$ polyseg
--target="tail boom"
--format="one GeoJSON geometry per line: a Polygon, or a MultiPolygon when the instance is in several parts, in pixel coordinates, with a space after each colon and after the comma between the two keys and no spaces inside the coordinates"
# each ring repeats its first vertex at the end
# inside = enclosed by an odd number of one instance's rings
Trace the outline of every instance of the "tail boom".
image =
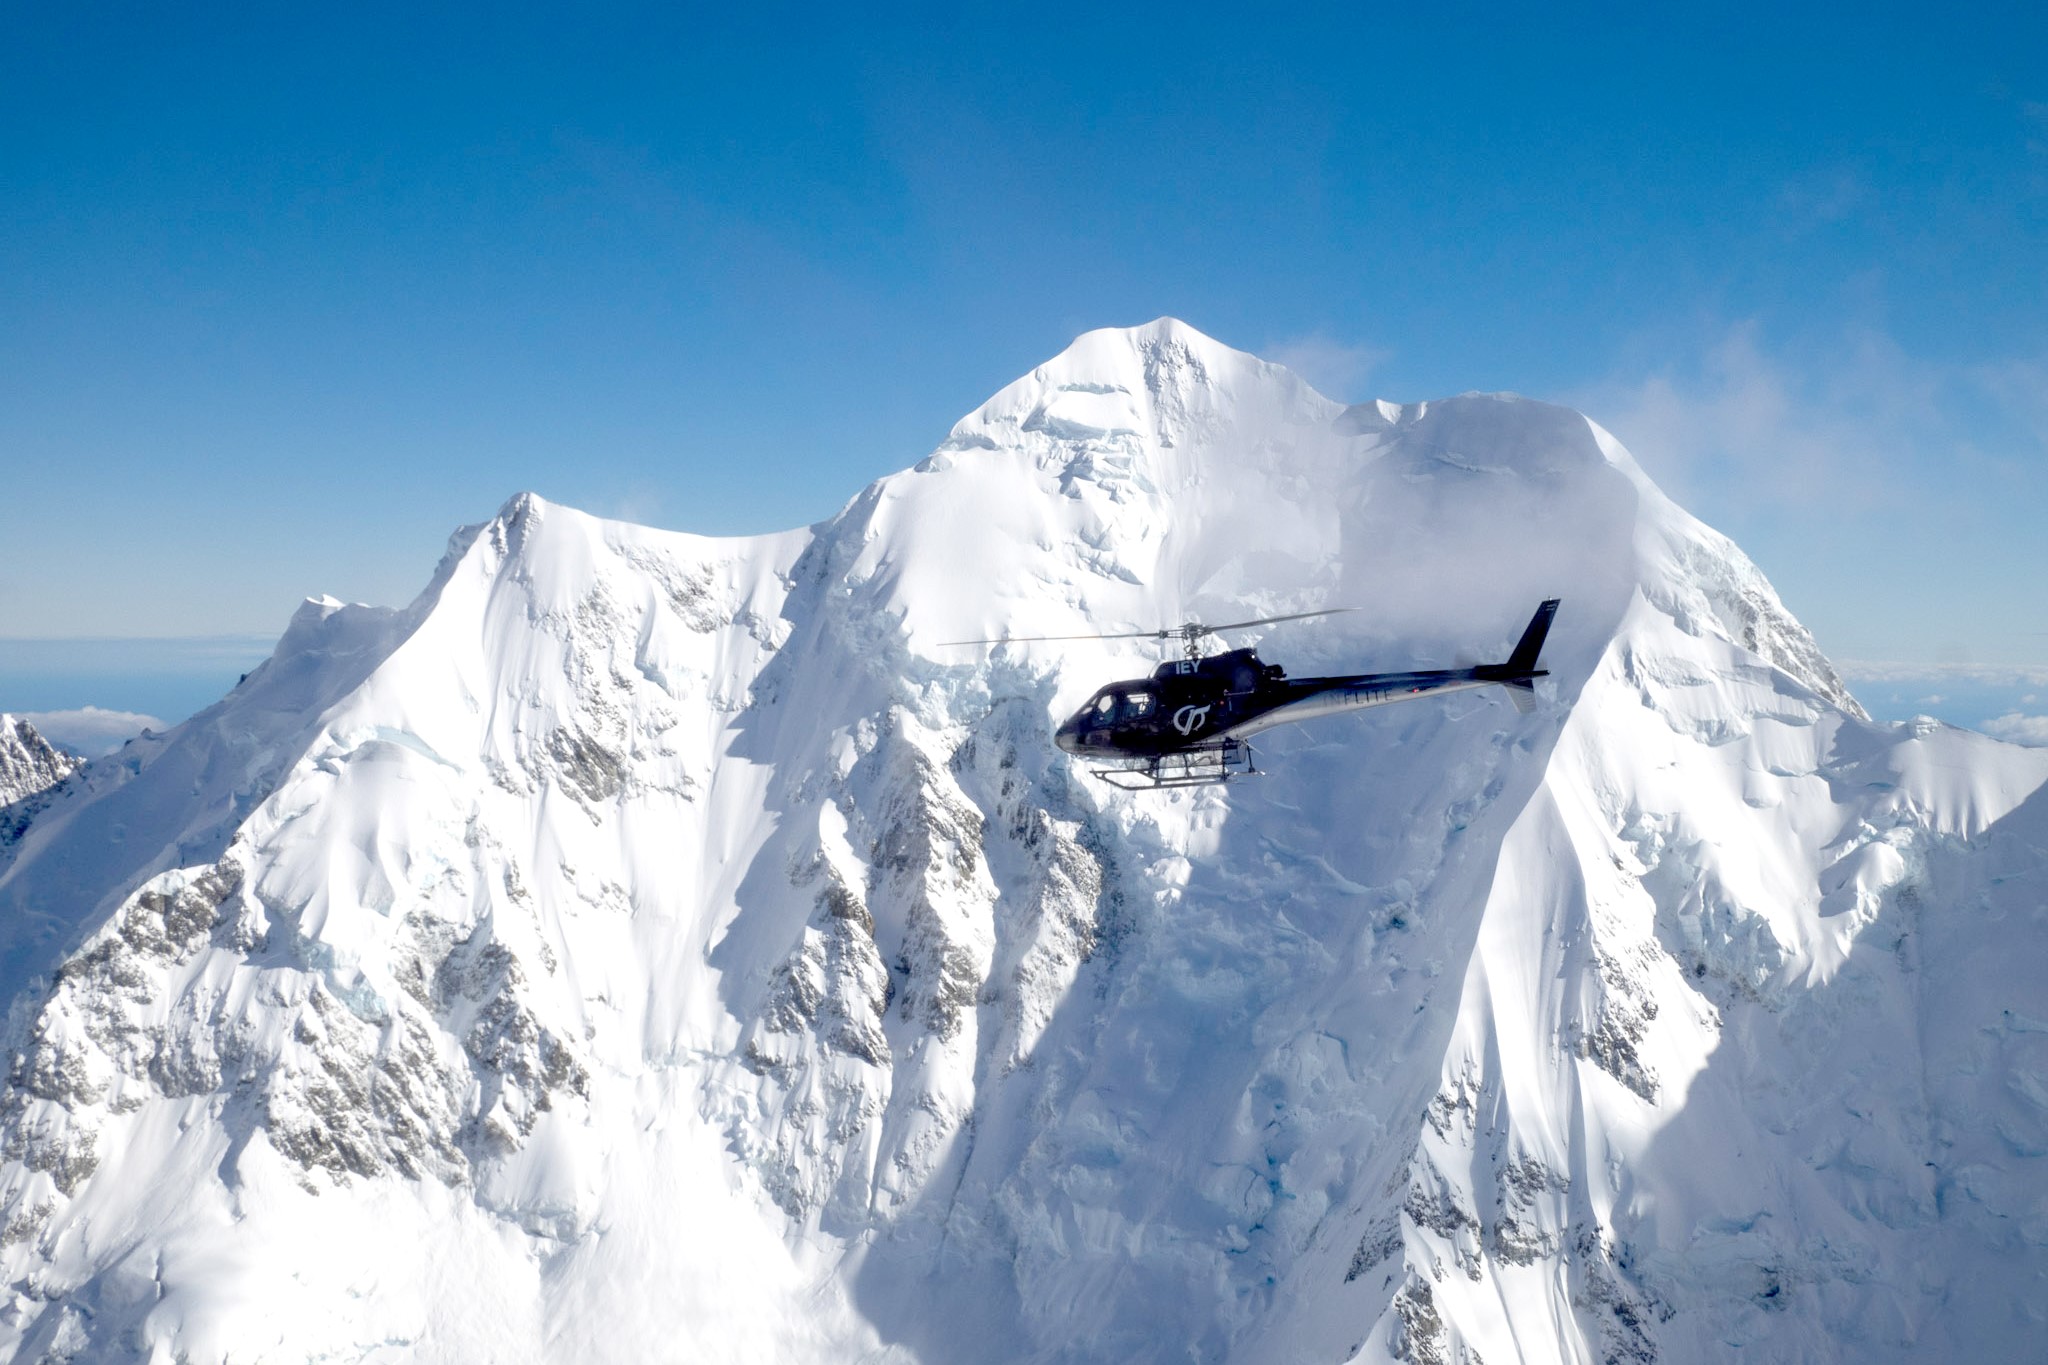
{"type": "Polygon", "coordinates": [[[1527,715],[1534,709],[1533,681],[1549,672],[1536,666],[1560,599],[1541,602],[1508,660],[1475,668],[1288,680],[1292,696],[1236,723],[1223,732],[1225,738],[1241,741],[1278,725],[1448,693],[1498,685],[1503,687],[1519,713],[1527,715]]]}

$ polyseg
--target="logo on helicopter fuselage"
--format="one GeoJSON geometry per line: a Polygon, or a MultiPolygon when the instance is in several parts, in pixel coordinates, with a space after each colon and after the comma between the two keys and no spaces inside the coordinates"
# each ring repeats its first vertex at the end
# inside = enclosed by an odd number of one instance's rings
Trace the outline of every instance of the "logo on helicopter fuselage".
{"type": "Polygon", "coordinates": [[[1190,735],[1205,724],[1212,704],[1197,706],[1191,704],[1179,708],[1172,717],[1172,722],[1177,731],[1184,737],[1190,735]]]}

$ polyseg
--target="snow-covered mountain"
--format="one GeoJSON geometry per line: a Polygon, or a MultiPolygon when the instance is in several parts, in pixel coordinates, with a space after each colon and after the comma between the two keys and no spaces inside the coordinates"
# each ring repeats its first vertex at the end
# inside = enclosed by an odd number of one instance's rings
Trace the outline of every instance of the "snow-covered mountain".
{"type": "Polygon", "coordinates": [[[1665,499],[1610,436],[1571,411],[1502,395],[1344,408],[1275,367],[1169,321],[1090,335],[965,418],[931,456],[806,531],[721,541],[602,521],[526,495],[456,538],[428,590],[402,612],[309,601],[266,663],[214,708],[86,768],[0,857],[0,965],[13,1067],[0,1127],[0,1339],[22,1359],[1181,1361],[2007,1360],[2039,1353],[2048,1287],[2048,756],[1943,727],[1874,726],[1744,555],[1665,499]],[[1359,613],[1274,628],[1260,648],[1296,675],[1499,656],[1544,595],[1563,597],[1534,714],[1478,693],[1272,732],[1261,779],[1189,792],[1126,794],[1093,782],[1050,746],[1052,725],[1104,680],[1147,672],[1154,656],[1130,642],[949,648],[955,639],[1122,630],[1350,605],[1359,613]]]}
{"type": "Polygon", "coordinates": [[[54,747],[26,718],[0,712],[0,849],[17,840],[37,811],[50,800],[48,794],[80,766],[80,760],[54,747]]]}
{"type": "Polygon", "coordinates": [[[59,783],[78,766],[78,760],[52,746],[26,718],[0,712],[0,807],[8,806],[37,794],[59,783]]]}

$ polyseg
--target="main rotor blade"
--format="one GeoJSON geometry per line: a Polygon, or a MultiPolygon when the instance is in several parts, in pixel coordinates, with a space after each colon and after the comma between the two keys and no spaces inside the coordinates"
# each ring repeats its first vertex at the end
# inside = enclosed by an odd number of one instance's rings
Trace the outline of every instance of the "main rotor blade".
{"type": "Polygon", "coordinates": [[[1137,631],[1121,633],[1092,633],[1031,637],[1003,637],[988,639],[940,642],[934,647],[947,647],[1028,642],[1139,638],[1173,638],[1179,632],[1157,631],[1137,631]]]}
{"type": "Polygon", "coordinates": [[[1201,632],[1208,633],[1238,629],[1267,624],[1356,611],[1358,608],[1334,608],[1300,613],[1270,617],[1225,624],[1201,626],[1201,632]]]}
{"type": "Polygon", "coordinates": [[[1347,607],[1326,609],[1243,621],[1212,626],[1191,622],[1179,627],[1116,633],[1086,633],[1030,637],[1010,636],[986,639],[940,642],[934,647],[951,647],[1049,641],[1064,641],[1094,639],[1130,639],[1141,638],[1165,640],[1185,638],[1189,631],[1202,635],[1260,625],[1352,612],[1360,609],[1347,607]]]}

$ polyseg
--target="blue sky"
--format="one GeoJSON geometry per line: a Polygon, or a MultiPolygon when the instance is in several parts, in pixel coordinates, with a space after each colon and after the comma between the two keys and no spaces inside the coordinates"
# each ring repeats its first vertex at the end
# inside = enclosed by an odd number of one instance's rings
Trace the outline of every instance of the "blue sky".
{"type": "Polygon", "coordinates": [[[1121,7],[995,11],[683,8],[568,12],[362,7],[10,7],[0,37],[0,706],[37,707],[64,676],[80,704],[150,709],[132,666],[85,686],[89,671],[6,639],[275,636],[304,595],[402,603],[421,587],[449,532],[524,488],[596,511],[711,533],[770,530],[826,517],[871,478],[915,462],[963,412],[1086,329],[1177,315],[1229,343],[1294,363],[1334,397],[1411,399],[1497,388],[1573,403],[1615,430],[1675,496],[1743,544],[1836,657],[1946,664],[2048,662],[2048,23],[2039,7],[1758,7],[1737,15],[1612,8],[1121,7]]]}

